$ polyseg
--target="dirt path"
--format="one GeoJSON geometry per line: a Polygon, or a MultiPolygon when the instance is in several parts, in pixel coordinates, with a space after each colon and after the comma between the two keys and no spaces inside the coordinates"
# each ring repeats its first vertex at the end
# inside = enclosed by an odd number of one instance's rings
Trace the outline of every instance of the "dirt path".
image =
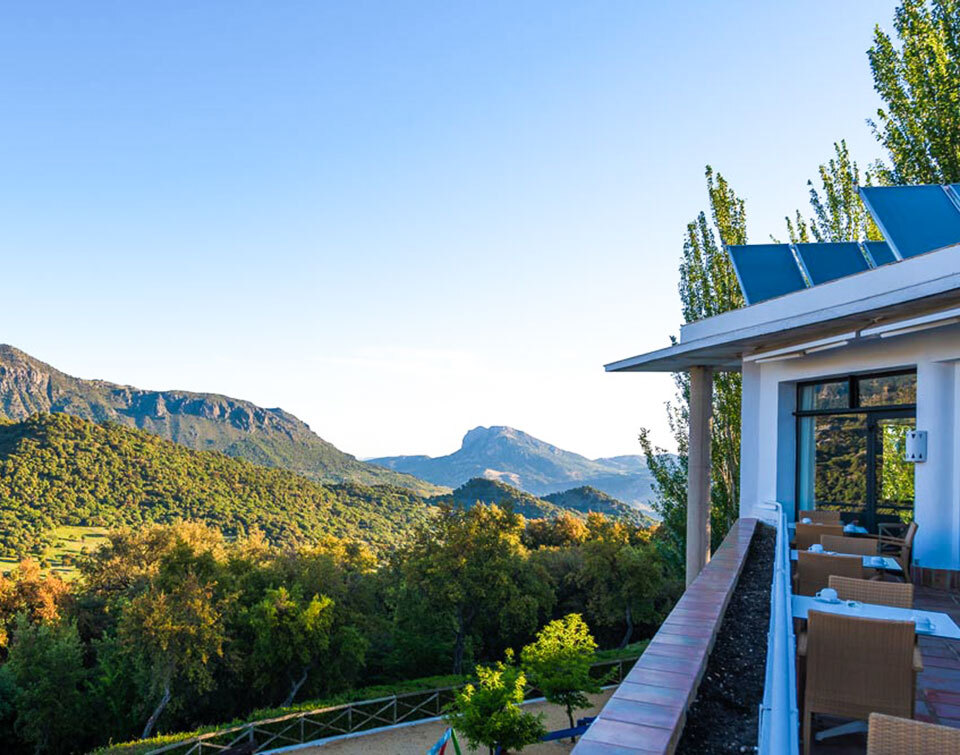
{"type": "MultiPolygon", "coordinates": [[[[425,755],[447,728],[443,722],[430,722],[392,730],[300,749],[296,751],[298,755],[425,755]]],[[[548,731],[568,727],[565,711],[557,706],[541,702],[528,704],[525,708],[536,713],[543,712],[545,716],[544,722],[548,731]]],[[[560,755],[571,752],[572,746],[568,740],[537,744],[523,749],[523,755],[560,755]]],[[[596,715],[612,693],[612,689],[590,697],[595,707],[576,714],[576,718],[596,715]]],[[[461,742],[462,752],[476,752],[461,742]]]]}

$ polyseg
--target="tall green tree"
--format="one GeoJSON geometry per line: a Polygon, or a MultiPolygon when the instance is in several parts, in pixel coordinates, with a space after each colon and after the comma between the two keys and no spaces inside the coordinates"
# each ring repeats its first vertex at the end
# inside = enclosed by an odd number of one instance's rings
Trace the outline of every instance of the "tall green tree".
{"type": "Polygon", "coordinates": [[[857,187],[861,185],[871,185],[876,178],[867,170],[862,177],[857,163],[851,159],[845,140],[834,143],[834,156],[827,162],[820,165],[818,170],[820,186],[816,186],[812,180],[808,181],[810,207],[813,215],[806,219],[800,209],[796,211],[794,218],[786,217],[788,235],[792,243],[882,240],[882,235],[870,216],[858,194],[857,187]]]}
{"type": "Polygon", "coordinates": [[[631,640],[637,623],[656,624],[659,620],[658,603],[663,593],[663,576],[659,558],[652,544],[647,540],[646,533],[591,513],[588,522],[592,534],[582,547],[582,564],[577,578],[580,585],[586,590],[588,611],[597,623],[611,625],[623,624],[625,630],[619,646],[624,648],[631,640]]]}
{"type": "MultiPolygon", "coordinates": [[[[747,243],[746,212],[745,204],[722,175],[707,166],[705,172],[710,209],[708,213],[702,212],[687,226],[680,269],[680,292],[684,322],[689,323],[742,307],[744,302],[734,271],[724,247],[747,243]]],[[[658,498],[655,505],[667,529],[661,539],[671,563],[678,567],[684,563],[689,391],[689,375],[683,371],[674,375],[677,392],[676,402],[667,405],[668,419],[680,456],[678,461],[653,444],[646,430],[641,431],[640,441],[654,480],[658,498]]],[[[712,461],[711,525],[714,545],[720,542],[738,515],[741,385],[740,373],[719,372],[714,375],[713,418],[711,427],[712,461]]]]}
{"type": "Polygon", "coordinates": [[[483,624],[492,636],[507,632],[526,631],[528,637],[536,628],[541,613],[552,608],[552,593],[538,589],[531,579],[527,549],[522,542],[524,519],[510,510],[479,504],[467,510],[444,505],[435,521],[419,531],[411,547],[403,553],[403,573],[408,594],[426,599],[435,613],[447,616],[453,641],[453,673],[461,673],[468,640],[478,625],[483,624]]]}
{"type": "Polygon", "coordinates": [[[532,684],[543,693],[547,701],[565,707],[570,728],[574,727],[573,711],[591,707],[586,693],[598,693],[601,688],[600,681],[591,676],[591,667],[596,658],[596,643],[587,625],[579,614],[570,614],[560,619],[550,622],[539,631],[534,642],[524,647],[521,653],[521,664],[532,684]]]}
{"type": "Polygon", "coordinates": [[[878,140],[888,152],[890,165],[882,168],[882,177],[891,184],[924,183],[948,183],[960,181],[960,96],[957,83],[960,79],[960,4],[955,0],[904,0],[895,12],[894,23],[895,36],[884,32],[879,25],[875,28],[873,45],[868,52],[875,88],[885,103],[870,123],[878,140]]]}
{"type": "Polygon", "coordinates": [[[83,649],[75,626],[64,622],[48,622],[37,625],[31,624],[25,615],[21,615],[14,632],[8,661],[0,670],[8,681],[0,686],[9,689],[16,710],[15,729],[20,738],[33,745],[35,753],[66,753],[83,751],[89,710],[86,692],[89,675],[83,664],[83,649]]]}
{"type": "Polygon", "coordinates": [[[287,684],[287,690],[281,706],[289,706],[330,644],[334,605],[332,600],[325,596],[314,595],[311,600],[305,600],[296,585],[292,592],[284,586],[269,591],[250,613],[249,620],[254,636],[252,660],[257,670],[257,684],[263,688],[269,687],[279,674],[287,684]]]}
{"type": "Polygon", "coordinates": [[[136,597],[125,612],[119,625],[119,636],[132,653],[140,657],[147,681],[146,697],[152,698],[154,706],[140,737],[149,738],[162,714],[176,694],[178,685],[188,685],[199,692],[208,691],[215,685],[210,661],[222,655],[224,640],[222,617],[222,603],[214,594],[214,583],[204,581],[195,574],[184,574],[181,583],[166,590],[159,586],[136,597]]]}
{"type": "Polygon", "coordinates": [[[454,730],[465,734],[472,749],[484,744],[492,755],[498,745],[505,752],[522,750],[525,746],[539,741],[546,732],[542,722],[543,714],[535,715],[521,709],[526,683],[525,673],[513,664],[512,654],[508,654],[506,663],[500,662],[490,667],[476,666],[478,683],[466,685],[456,696],[454,701],[447,710],[446,719],[454,730]]]}

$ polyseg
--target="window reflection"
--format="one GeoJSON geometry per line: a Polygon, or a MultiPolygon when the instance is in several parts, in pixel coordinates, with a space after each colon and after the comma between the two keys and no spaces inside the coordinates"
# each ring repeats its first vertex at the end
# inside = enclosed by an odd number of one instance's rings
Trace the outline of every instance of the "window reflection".
{"type": "Polygon", "coordinates": [[[916,373],[892,375],[862,378],[859,379],[859,406],[875,406],[912,404],[916,403],[916,373]]]}

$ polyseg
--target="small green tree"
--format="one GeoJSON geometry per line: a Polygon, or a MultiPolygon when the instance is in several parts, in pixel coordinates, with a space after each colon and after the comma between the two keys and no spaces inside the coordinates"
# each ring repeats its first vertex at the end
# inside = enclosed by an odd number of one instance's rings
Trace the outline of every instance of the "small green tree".
{"type": "Polygon", "coordinates": [[[521,653],[521,663],[532,684],[543,693],[548,702],[565,706],[570,728],[574,727],[573,711],[591,707],[586,693],[598,693],[602,684],[589,673],[596,658],[596,643],[580,614],[573,613],[549,623],[540,630],[534,642],[524,647],[521,653]]]}
{"type": "Polygon", "coordinates": [[[493,667],[476,666],[478,684],[467,684],[456,696],[455,700],[447,709],[445,718],[452,728],[464,735],[473,749],[484,744],[492,755],[498,745],[504,752],[522,750],[525,746],[538,742],[547,732],[542,722],[543,714],[536,715],[522,710],[526,680],[525,674],[512,663],[512,653],[507,652],[507,663],[499,662],[493,667]]]}

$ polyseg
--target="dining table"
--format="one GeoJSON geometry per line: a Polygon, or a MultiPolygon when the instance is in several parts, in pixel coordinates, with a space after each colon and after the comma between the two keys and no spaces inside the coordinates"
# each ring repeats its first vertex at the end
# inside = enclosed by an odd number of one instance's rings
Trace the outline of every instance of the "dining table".
{"type": "Polygon", "coordinates": [[[939,612],[903,608],[838,599],[834,602],[827,602],[814,596],[793,595],[792,600],[792,613],[794,618],[806,620],[810,610],[868,619],[877,619],[914,622],[916,626],[916,634],[923,636],[938,637],[947,639],[960,640],[960,628],[948,614],[939,612]]]}
{"type": "MultiPolygon", "coordinates": [[[[841,552],[825,551],[818,552],[823,555],[834,555],[854,557],[859,555],[862,559],[864,568],[873,569],[881,569],[892,572],[902,572],[902,568],[899,563],[895,558],[888,556],[876,556],[857,554],[846,554],[841,552]]],[[[791,549],[791,560],[798,561],[798,551],[795,549],[791,549]]]]}

